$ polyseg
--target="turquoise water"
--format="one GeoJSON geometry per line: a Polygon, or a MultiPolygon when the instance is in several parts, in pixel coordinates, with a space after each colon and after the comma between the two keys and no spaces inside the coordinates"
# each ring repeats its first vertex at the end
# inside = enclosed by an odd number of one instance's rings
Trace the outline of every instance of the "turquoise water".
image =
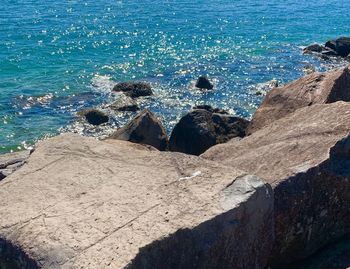
{"type": "MultiPolygon", "coordinates": [[[[141,107],[148,107],[162,117],[169,131],[180,116],[195,104],[210,104],[244,117],[249,117],[263,98],[255,95],[256,84],[276,79],[283,83],[302,76],[304,66],[310,64],[319,69],[326,69],[328,64],[310,56],[301,55],[300,47],[313,42],[323,42],[328,39],[350,34],[350,2],[337,0],[310,0],[305,3],[296,0],[268,1],[237,0],[233,1],[206,0],[178,1],[139,0],[119,1],[84,1],[0,0],[0,153],[25,147],[37,140],[64,130],[83,131],[83,127],[77,127],[75,113],[85,107],[100,106],[119,97],[110,95],[110,88],[114,82],[133,79],[143,79],[153,83],[156,96],[141,101],[141,107]],[[216,91],[203,93],[189,88],[190,83],[203,73],[215,80],[216,91]]],[[[133,114],[114,115],[110,123],[113,128],[126,122],[133,114]]]]}

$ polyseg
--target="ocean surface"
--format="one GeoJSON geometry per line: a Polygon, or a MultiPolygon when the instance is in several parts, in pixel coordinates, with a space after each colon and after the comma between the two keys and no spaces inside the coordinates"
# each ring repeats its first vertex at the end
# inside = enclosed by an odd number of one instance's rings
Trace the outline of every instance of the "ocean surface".
{"type": "Polygon", "coordinates": [[[29,147],[39,139],[65,131],[72,131],[93,135],[107,134],[135,115],[129,113],[115,114],[106,126],[95,128],[82,123],[77,119],[76,112],[88,107],[101,107],[121,97],[109,91],[116,82],[130,80],[145,80],[152,83],[155,93],[153,97],[139,100],[141,107],[148,107],[162,118],[169,133],[181,115],[197,104],[207,104],[228,110],[234,114],[249,118],[264,97],[256,95],[260,84],[275,79],[282,84],[301,76],[306,66],[320,70],[329,69],[330,63],[309,55],[302,55],[301,47],[314,42],[324,43],[328,39],[350,34],[350,0],[310,0],[305,2],[297,0],[234,0],[178,0],[174,1],[144,0],[112,1],[108,0],[50,0],[0,0],[0,153],[29,147]],[[215,83],[215,90],[203,93],[189,86],[200,75],[208,75],[215,83]]]}

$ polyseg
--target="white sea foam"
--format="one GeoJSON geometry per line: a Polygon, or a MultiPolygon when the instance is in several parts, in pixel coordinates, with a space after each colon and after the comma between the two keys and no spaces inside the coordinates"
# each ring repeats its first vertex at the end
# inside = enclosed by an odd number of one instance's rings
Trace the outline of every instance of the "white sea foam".
{"type": "Polygon", "coordinates": [[[94,90],[99,92],[103,92],[104,93],[109,94],[113,88],[113,87],[116,83],[117,82],[113,81],[111,77],[107,75],[103,75],[95,74],[92,79],[92,85],[94,90]]]}

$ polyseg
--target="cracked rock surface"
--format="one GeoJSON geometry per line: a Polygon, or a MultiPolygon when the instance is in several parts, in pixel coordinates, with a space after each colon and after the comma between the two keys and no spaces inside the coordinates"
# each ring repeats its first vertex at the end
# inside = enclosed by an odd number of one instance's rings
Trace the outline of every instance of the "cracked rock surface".
{"type": "Polygon", "coordinates": [[[63,135],[40,142],[35,151],[22,168],[0,182],[0,268],[10,269],[23,268],[33,269],[40,268],[150,268],[154,269],[179,268],[264,268],[273,243],[273,195],[271,187],[255,176],[250,176],[240,171],[199,157],[169,152],[160,152],[148,147],[117,140],[102,141],[71,134],[63,135]]]}

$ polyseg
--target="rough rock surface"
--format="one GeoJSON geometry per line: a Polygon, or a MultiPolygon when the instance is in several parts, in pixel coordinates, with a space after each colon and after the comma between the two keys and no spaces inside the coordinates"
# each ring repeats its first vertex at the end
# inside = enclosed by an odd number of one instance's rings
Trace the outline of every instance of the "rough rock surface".
{"type": "Polygon", "coordinates": [[[300,108],[315,104],[330,103],[335,102],[340,100],[345,101],[350,101],[350,66],[334,70],[327,73],[320,73],[316,72],[301,78],[282,87],[272,89],[266,96],[262,104],[254,114],[252,120],[247,129],[247,134],[250,134],[300,108]]]}
{"type": "Polygon", "coordinates": [[[331,104],[315,105],[297,110],[293,113],[238,141],[232,140],[223,145],[216,145],[203,154],[202,157],[233,167],[238,167],[248,173],[255,174],[269,182],[274,187],[275,197],[275,219],[276,241],[271,263],[277,265],[295,261],[308,256],[328,243],[350,232],[350,169],[349,138],[341,140],[347,136],[350,130],[350,103],[337,102],[331,104]]]}
{"type": "Polygon", "coordinates": [[[118,92],[124,92],[124,94],[132,98],[135,98],[143,96],[149,96],[153,94],[152,89],[150,84],[145,82],[121,82],[123,83],[119,83],[114,86],[113,91],[118,92]]]}
{"type": "Polygon", "coordinates": [[[87,122],[93,125],[100,125],[109,121],[109,116],[104,113],[101,111],[94,109],[89,109],[87,110],[86,110],[78,112],[78,115],[85,118],[87,122]]]}
{"type": "Polygon", "coordinates": [[[249,121],[235,116],[229,115],[225,112],[218,109],[214,109],[209,106],[198,106],[193,110],[180,119],[180,120],[173,129],[169,142],[169,149],[172,151],[176,151],[195,155],[199,155],[212,146],[217,144],[226,142],[235,137],[241,137],[245,136],[245,130],[248,125],[249,121]]]}
{"type": "MultiPolygon", "coordinates": [[[[290,265],[287,269],[301,269],[299,268],[306,269],[343,269],[350,268],[350,235],[348,235],[336,242],[329,245],[310,257],[297,263],[290,265]]],[[[270,268],[273,269],[280,269],[278,268],[270,268]]]]}
{"type": "Polygon", "coordinates": [[[11,153],[0,155],[0,181],[6,177],[11,174],[23,165],[29,156],[30,156],[31,152],[30,150],[26,150],[22,151],[11,153]]]}
{"type": "Polygon", "coordinates": [[[133,119],[127,124],[112,134],[109,138],[123,140],[132,142],[137,143],[150,145],[160,150],[164,150],[167,148],[168,142],[166,131],[162,124],[152,112],[146,109],[141,112],[133,119]]]}
{"type": "Polygon", "coordinates": [[[213,89],[214,85],[210,82],[208,78],[204,76],[200,76],[196,82],[195,87],[199,88],[200,89],[205,89],[209,90],[213,89]]]}
{"type": "Polygon", "coordinates": [[[265,268],[273,237],[273,195],[271,187],[254,176],[243,176],[243,172],[197,157],[179,153],[152,151],[141,145],[115,140],[101,141],[76,135],[62,135],[39,143],[27,164],[0,183],[0,257],[12,255],[12,260],[6,260],[7,265],[19,264],[23,268],[63,269],[130,268],[174,269],[201,268],[265,268]]]}

